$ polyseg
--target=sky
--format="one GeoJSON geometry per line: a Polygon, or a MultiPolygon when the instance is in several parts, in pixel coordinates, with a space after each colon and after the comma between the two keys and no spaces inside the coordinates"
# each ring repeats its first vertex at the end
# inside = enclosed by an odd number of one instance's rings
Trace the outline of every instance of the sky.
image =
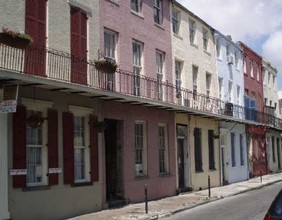
{"type": "Polygon", "coordinates": [[[205,21],[214,28],[226,35],[231,35],[234,42],[235,41],[242,41],[259,54],[268,60],[271,64],[277,68],[278,72],[278,87],[282,99],[282,0],[176,0],[205,21]]]}

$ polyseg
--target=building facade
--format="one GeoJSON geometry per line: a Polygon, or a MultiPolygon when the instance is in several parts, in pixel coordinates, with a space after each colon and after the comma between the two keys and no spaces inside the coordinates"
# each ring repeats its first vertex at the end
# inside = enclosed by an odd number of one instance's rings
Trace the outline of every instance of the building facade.
{"type": "MultiPolygon", "coordinates": [[[[216,56],[218,80],[218,89],[219,99],[223,101],[224,105],[224,112],[229,115],[231,115],[236,118],[243,119],[245,118],[244,111],[244,91],[243,68],[243,58],[241,49],[239,45],[233,42],[230,36],[226,36],[216,30],[214,32],[214,36],[216,47],[216,56]]],[[[220,136],[221,174],[221,183],[225,184],[242,181],[248,179],[248,167],[247,158],[246,141],[245,124],[234,122],[220,122],[220,136]]]]}
{"type": "MultiPolygon", "coordinates": [[[[175,3],[172,7],[172,42],[174,77],[177,93],[178,104],[190,109],[201,111],[205,111],[211,114],[218,114],[219,108],[218,101],[214,97],[218,96],[215,56],[215,46],[213,38],[213,30],[208,24],[178,3],[175,3]]],[[[212,187],[220,185],[219,150],[218,139],[213,138],[219,131],[218,121],[211,118],[203,118],[193,113],[189,115],[180,113],[176,113],[175,117],[177,130],[178,184],[179,191],[187,190],[191,189],[196,190],[207,188],[207,180],[210,175],[212,187]]]]}
{"type": "Polygon", "coordinates": [[[256,176],[267,173],[267,151],[265,146],[266,144],[266,128],[264,124],[263,125],[264,119],[263,120],[264,115],[263,113],[264,107],[263,92],[262,69],[262,57],[260,56],[246,45],[244,43],[240,42],[241,47],[243,51],[243,61],[244,83],[244,87],[245,91],[244,93],[245,115],[245,119],[257,122],[259,125],[247,125],[246,128],[247,138],[247,142],[249,161],[249,171],[251,176],[256,176]]]}
{"type": "MultiPolygon", "coordinates": [[[[274,128],[276,127],[278,122],[275,118],[281,118],[281,115],[279,111],[279,101],[278,97],[277,78],[277,73],[278,73],[276,68],[272,66],[270,62],[263,58],[262,74],[263,80],[264,107],[264,112],[266,115],[266,123],[272,124],[274,128]]],[[[268,166],[269,172],[278,172],[281,168],[281,135],[280,137],[281,132],[274,129],[268,128],[266,134],[267,138],[266,145],[267,143],[268,161],[268,166]]]]}

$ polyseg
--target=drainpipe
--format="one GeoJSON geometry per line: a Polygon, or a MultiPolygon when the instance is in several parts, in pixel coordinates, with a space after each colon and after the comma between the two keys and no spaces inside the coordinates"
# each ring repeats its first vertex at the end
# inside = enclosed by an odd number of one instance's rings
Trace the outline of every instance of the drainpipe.
{"type": "Polygon", "coordinates": [[[222,171],[221,156],[221,152],[220,137],[220,123],[218,120],[218,135],[219,133],[218,145],[219,149],[218,147],[219,151],[219,177],[221,187],[223,185],[222,176],[222,171]]]}

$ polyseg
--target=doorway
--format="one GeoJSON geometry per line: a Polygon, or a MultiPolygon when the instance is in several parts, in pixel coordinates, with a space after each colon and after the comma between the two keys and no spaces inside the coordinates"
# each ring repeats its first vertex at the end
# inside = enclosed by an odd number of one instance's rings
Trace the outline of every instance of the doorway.
{"type": "Polygon", "coordinates": [[[178,174],[179,188],[181,189],[185,187],[185,181],[184,172],[185,174],[184,170],[185,166],[184,168],[184,139],[178,139],[178,159],[177,157],[178,161],[178,174]]]}
{"type": "Polygon", "coordinates": [[[277,138],[277,154],[278,166],[278,170],[282,169],[281,168],[280,155],[280,138],[277,138]]]}
{"type": "Polygon", "coordinates": [[[105,149],[106,171],[106,199],[108,203],[115,201],[124,199],[123,180],[123,165],[122,154],[123,156],[122,147],[122,121],[115,120],[109,119],[105,119],[107,126],[104,132],[105,144],[105,149]]]}
{"type": "Polygon", "coordinates": [[[222,181],[222,185],[227,185],[229,183],[228,178],[228,160],[227,143],[227,135],[226,133],[222,133],[222,131],[221,130],[220,139],[220,143],[221,165],[222,181]]]}

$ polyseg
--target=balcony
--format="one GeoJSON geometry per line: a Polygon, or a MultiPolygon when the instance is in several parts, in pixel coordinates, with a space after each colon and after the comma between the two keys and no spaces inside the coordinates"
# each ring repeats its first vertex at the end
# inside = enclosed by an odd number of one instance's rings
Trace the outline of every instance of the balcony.
{"type": "MultiPolygon", "coordinates": [[[[275,125],[276,128],[282,129],[282,123],[275,117],[271,119],[271,124],[268,119],[269,114],[250,110],[238,105],[223,101],[217,98],[198,93],[175,85],[167,81],[163,81],[141,75],[135,75],[131,72],[119,69],[113,74],[106,74],[96,69],[93,61],[88,60],[78,57],[74,57],[73,55],[52,49],[31,47],[25,50],[17,49],[0,44],[0,70],[4,70],[7,72],[17,74],[17,80],[36,82],[40,82],[49,86],[50,82],[56,83],[56,90],[63,90],[67,88],[77,89],[77,93],[88,94],[91,98],[91,93],[95,93],[95,97],[100,97],[111,100],[117,100],[135,104],[140,104],[146,106],[150,106],[182,112],[190,114],[212,117],[220,120],[237,121],[241,123],[262,124],[266,124],[272,127],[275,125]]],[[[4,72],[0,76],[3,82],[4,72]]],[[[10,79],[14,80],[11,75],[10,79]]],[[[8,74],[5,74],[6,79],[8,74]]]]}

